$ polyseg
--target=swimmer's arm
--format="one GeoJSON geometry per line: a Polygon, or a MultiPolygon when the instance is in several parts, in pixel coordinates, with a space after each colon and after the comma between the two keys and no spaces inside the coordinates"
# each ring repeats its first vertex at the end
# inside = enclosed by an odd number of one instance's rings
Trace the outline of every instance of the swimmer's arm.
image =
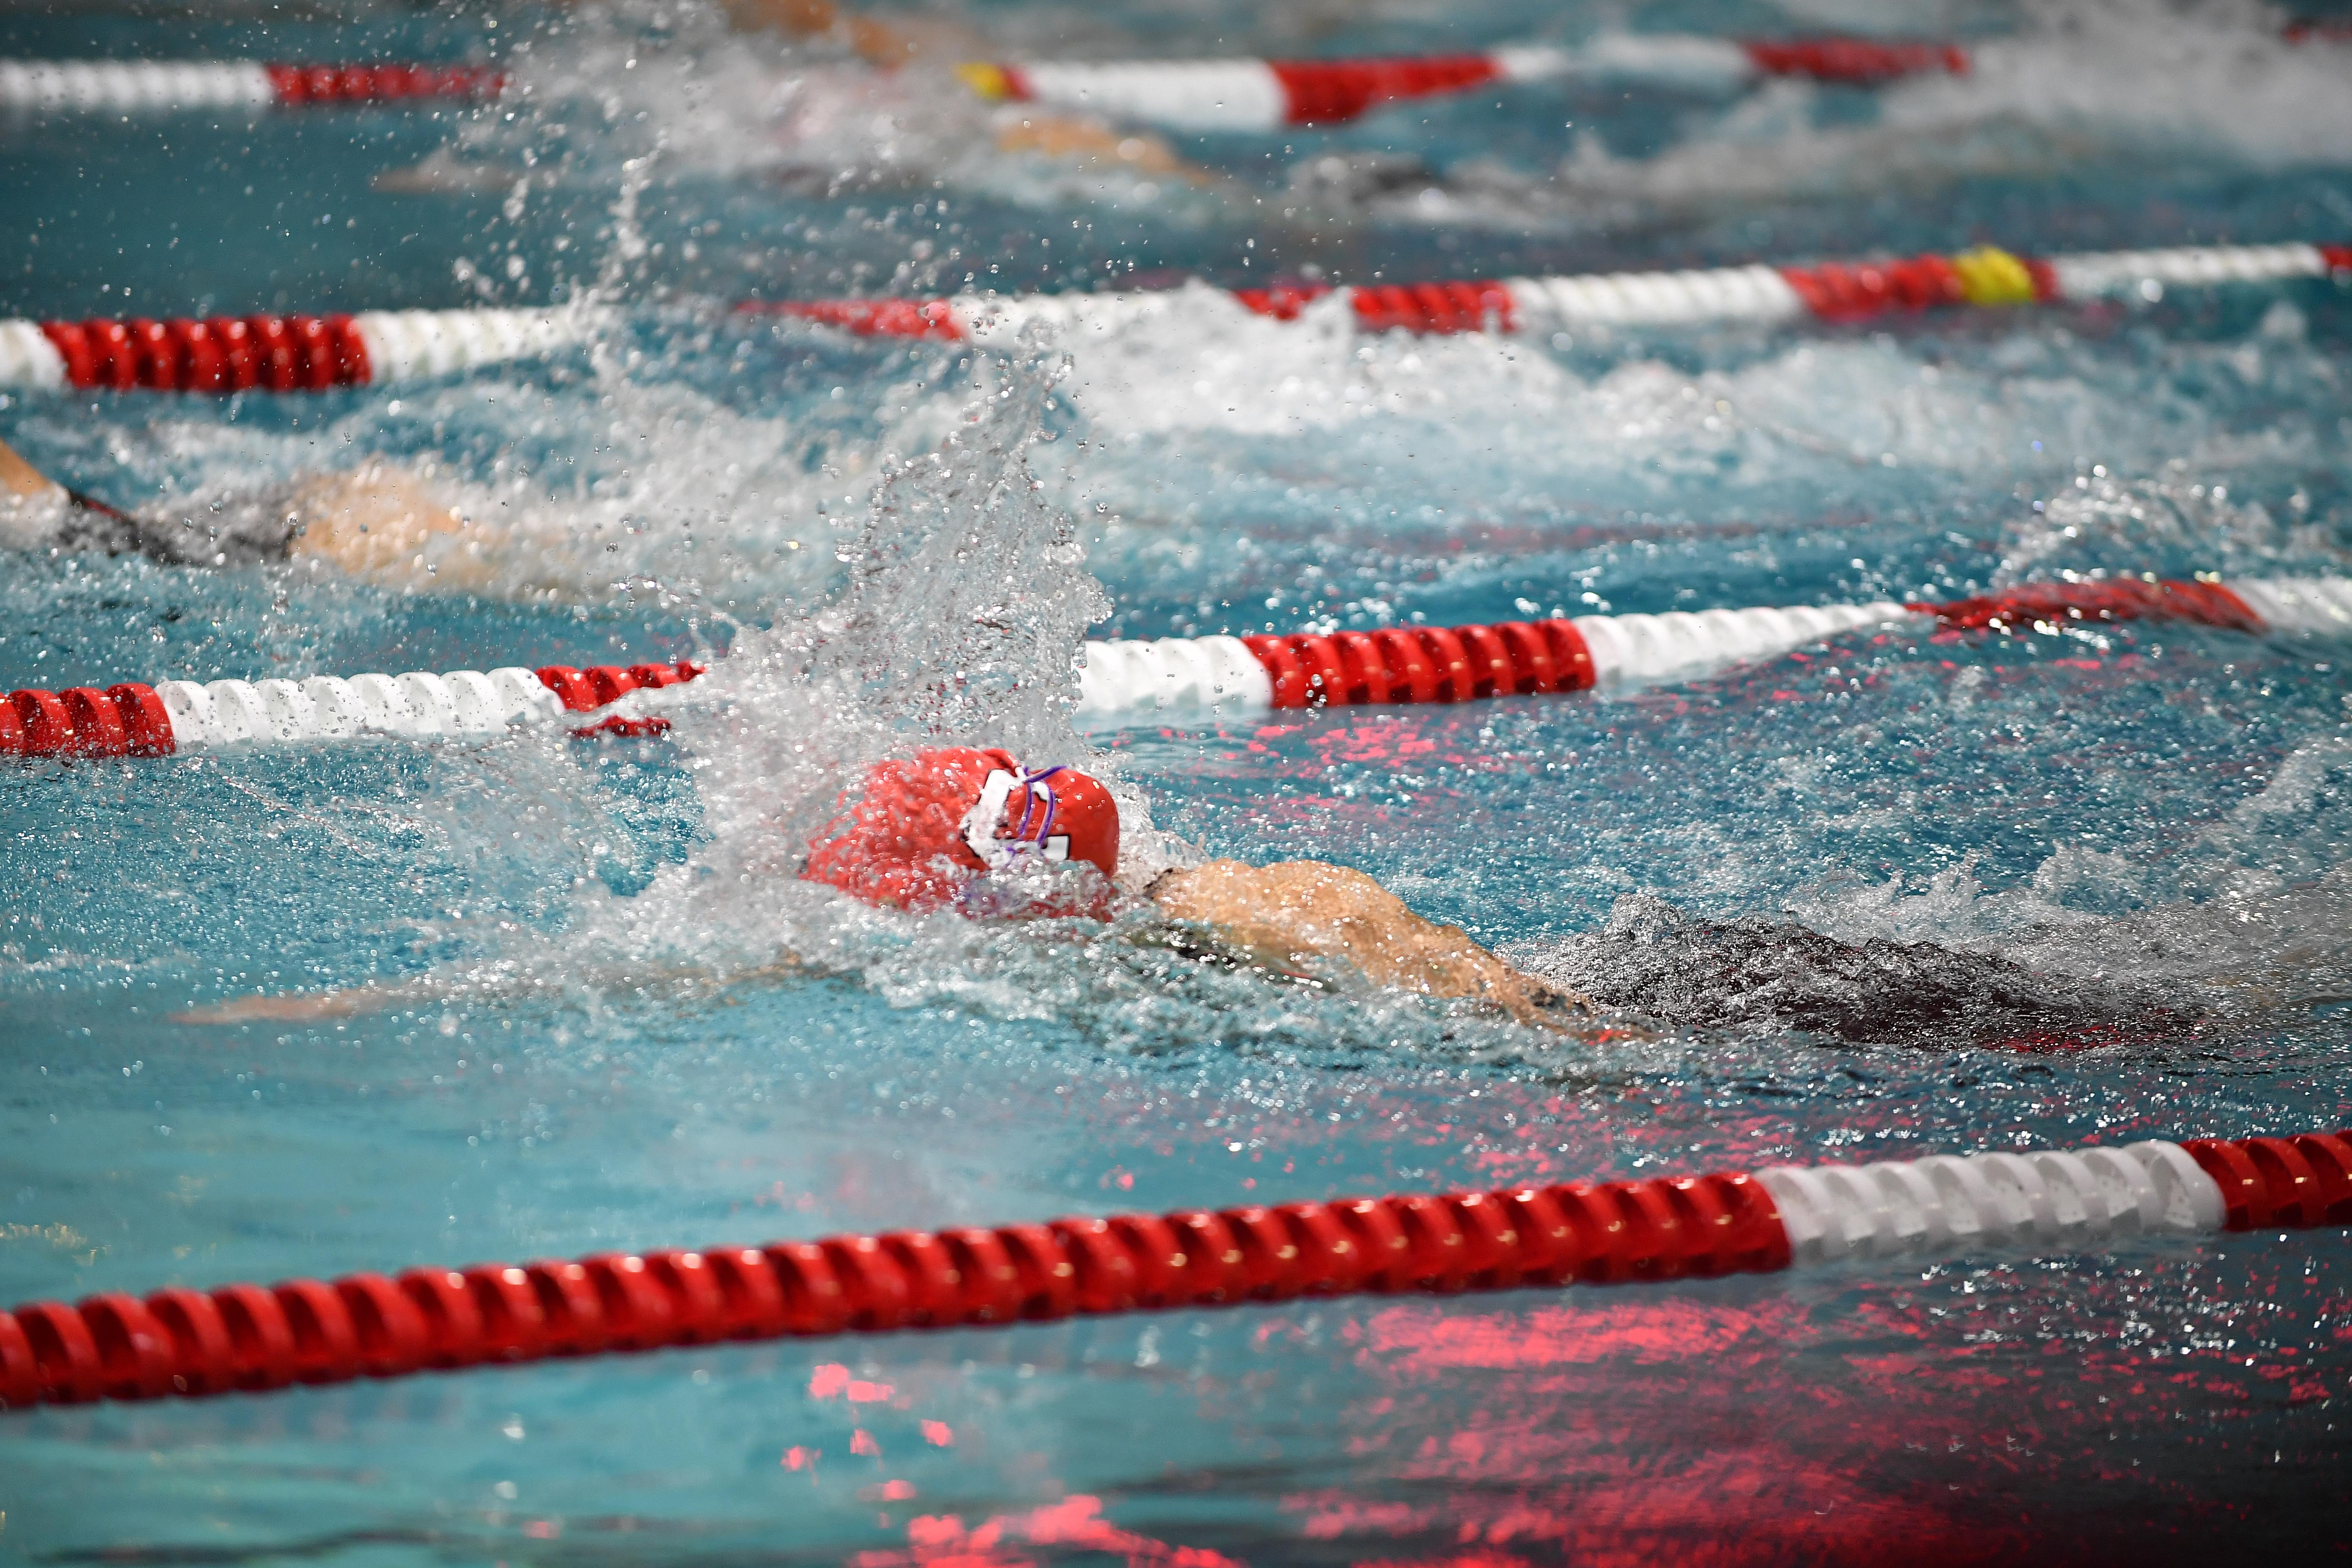
{"type": "MultiPolygon", "coordinates": [[[[138,520],[100,500],[74,490],[46,475],[13,449],[0,442],[0,495],[5,495],[10,506],[58,505],[39,543],[62,543],[76,550],[93,549],[114,554],[145,549],[145,526],[138,520]]],[[[30,545],[37,541],[17,537],[11,542],[30,545]]]]}
{"type": "Polygon", "coordinates": [[[1154,905],[1172,919],[1202,924],[1276,968],[1344,963],[1375,984],[1439,997],[1474,997],[1496,1005],[1522,1023],[1564,1030],[1590,1019],[1597,1010],[1587,998],[1549,986],[1511,967],[1455,928],[1424,921],[1371,878],[1359,871],[1314,861],[1293,861],[1256,868],[1231,859],[1163,875],[1149,891],[1154,905]]]}

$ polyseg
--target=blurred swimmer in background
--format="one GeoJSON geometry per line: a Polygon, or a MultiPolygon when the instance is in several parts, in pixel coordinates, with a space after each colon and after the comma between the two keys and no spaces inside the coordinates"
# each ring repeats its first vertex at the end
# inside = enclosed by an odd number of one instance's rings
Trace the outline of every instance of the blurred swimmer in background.
{"type": "Polygon", "coordinates": [[[0,549],[145,556],[164,564],[228,569],[286,562],[331,567],[354,579],[397,590],[488,593],[509,583],[519,546],[532,543],[528,525],[482,529],[428,474],[375,458],[345,472],[305,476],[249,497],[218,501],[177,517],[134,514],[58,483],[0,442],[0,549]]]}

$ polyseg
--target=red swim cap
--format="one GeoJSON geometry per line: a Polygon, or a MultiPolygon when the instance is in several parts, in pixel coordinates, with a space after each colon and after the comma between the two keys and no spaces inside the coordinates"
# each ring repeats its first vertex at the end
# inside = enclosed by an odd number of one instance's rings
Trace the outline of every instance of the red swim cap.
{"type": "Polygon", "coordinates": [[[1001,749],[947,748],[918,752],[912,759],[880,762],[867,771],[858,800],[814,838],[803,877],[829,884],[866,901],[921,910],[953,902],[977,876],[1009,864],[1016,854],[1041,854],[1047,861],[1087,860],[1109,878],[1116,870],[1119,825],[1115,803],[1100,782],[1062,766],[1025,771],[1001,749]]]}

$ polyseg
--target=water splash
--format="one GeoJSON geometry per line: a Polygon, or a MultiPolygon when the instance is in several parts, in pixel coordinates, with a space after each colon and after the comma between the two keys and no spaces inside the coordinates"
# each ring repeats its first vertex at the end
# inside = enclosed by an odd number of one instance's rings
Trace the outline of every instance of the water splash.
{"type": "Polygon", "coordinates": [[[2291,47],[2278,37],[2274,15],[2231,11],[2183,16],[2168,6],[2059,7],[2017,36],[1973,44],[1973,68],[1964,77],[1917,77],[1879,89],[1870,117],[1859,124],[1829,111],[1852,95],[1801,80],[1767,83],[1717,116],[1687,127],[1680,142],[1651,157],[1618,157],[1588,135],[1559,169],[1543,202],[1566,215],[1598,202],[1652,219],[1790,199],[1839,200],[1864,190],[1927,193],[1969,179],[2046,178],[2056,171],[2165,159],[2230,171],[2341,165],[2352,142],[2352,101],[2341,90],[2341,67],[2331,48],[2291,47]]]}

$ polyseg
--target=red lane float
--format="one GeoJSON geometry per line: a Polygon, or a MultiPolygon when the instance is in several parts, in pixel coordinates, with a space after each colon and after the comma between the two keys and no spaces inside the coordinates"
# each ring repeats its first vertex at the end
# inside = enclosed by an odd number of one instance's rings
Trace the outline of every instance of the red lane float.
{"type": "Polygon", "coordinates": [[[2338,1133],[1995,1153],[1443,1194],[1415,1194],[780,1242],[703,1252],[676,1250],[309,1279],[26,1303],[0,1315],[0,1405],[189,1397],[725,1341],[984,1325],[1351,1294],[1462,1291],[1680,1280],[1885,1257],[1958,1258],[1994,1250],[2096,1250],[2118,1237],[2352,1224],[2352,1142],[2338,1133]]]}
{"type": "MultiPolygon", "coordinates": [[[[707,666],[682,661],[623,667],[509,668],[289,680],[123,683],[107,689],[21,689],[0,700],[0,755],[75,757],[156,756],[250,741],[285,742],[344,739],[372,734],[423,739],[498,733],[516,721],[556,720],[565,713],[593,713],[634,690],[657,689],[694,679],[707,666]]],[[[658,734],[668,727],[662,718],[611,716],[571,732],[576,736],[658,734]]]]}
{"type": "Polygon", "coordinates": [[[64,383],[76,388],[135,389],[228,393],[257,388],[282,392],[364,384],[371,380],[372,360],[352,316],[257,315],[240,318],[60,321],[39,322],[40,331],[62,360],[64,383]]]}
{"type": "Polygon", "coordinates": [[[425,99],[484,100],[503,90],[506,75],[497,68],[465,65],[265,63],[264,61],[0,61],[0,112],[158,112],[401,101],[425,99]]]}

